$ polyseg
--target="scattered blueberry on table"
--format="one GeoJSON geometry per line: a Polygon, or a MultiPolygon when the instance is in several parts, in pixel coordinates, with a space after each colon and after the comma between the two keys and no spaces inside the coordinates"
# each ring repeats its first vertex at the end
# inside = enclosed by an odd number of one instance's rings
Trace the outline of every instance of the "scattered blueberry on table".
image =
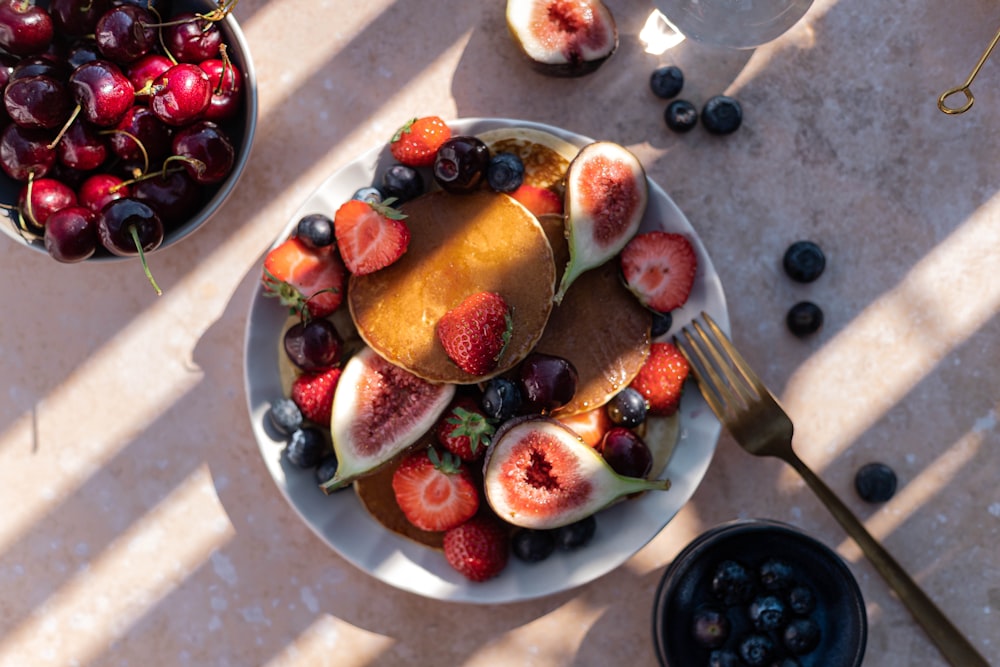
{"type": "Polygon", "coordinates": [[[662,99],[671,99],[677,96],[682,90],[684,83],[684,76],[682,71],[679,67],[672,65],[666,65],[658,68],[653,71],[650,77],[650,88],[654,95],[662,99]]]}
{"type": "Polygon", "coordinates": [[[743,116],[741,104],[734,98],[723,95],[716,95],[706,102],[701,113],[701,121],[707,131],[716,135],[726,135],[734,132],[741,126],[743,116]]]}
{"type": "Polygon", "coordinates": [[[892,498],[896,490],[897,484],[897,478],[895,472],[888,465],[878,462],[873,462],[863,465],[857,472],[855,476],[855,487],[858,494],[863,500],[873,503],[885,502],[892,498]]]}
{"type": "Polygon", "coordinates": [[[822,326],[824,319],[823,311],[819,306],[810,301],[801,301],[790,308],[786,317],[786,325],[790,332],[797,337],[804,338],[818,331],[822,326]]]}
{"type": "Polygon", "coordinates": [[[698,112],[695,106],[690,102],[686,100],[675,100],[668,105],[664,112],[664,119],[669,129],[679,133],[686,133],[693,129],[697,124],[698,116],[698,112]]]}
{"type": "Polygon", "coordinates": [[[802,283],[809,283],[815,281],[823,273],[826,263],[825,255],[819,245],[809,240],[801,240],[793,243],[787,248],[783,258],[783,267],[788,276],[794,281],[802,283]]]}

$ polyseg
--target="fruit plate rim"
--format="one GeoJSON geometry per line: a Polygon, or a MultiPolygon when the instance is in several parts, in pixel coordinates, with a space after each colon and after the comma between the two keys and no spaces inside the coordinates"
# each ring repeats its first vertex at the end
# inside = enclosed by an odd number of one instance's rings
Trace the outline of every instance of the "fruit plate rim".
{"type": "MultiPolygon", "coordinates": [[[[558,553],[541,563],[525,564],[512,557],[506,571],[488,582],[470,582],[448,565],[442,553],[387,530],[366,512],[354,492],[347,490],[326,497],[318,487],[312,470],[298,470],[282,456],[283,441],[265,425],[268,406],[282,391],[278,359],[278,341],[287,320],[285,311],[275,299],[265,298],[258,283],[251,298],[244,340],[244,386],[252,431],[267,470],[288,503],[310,529],[335,552],[358,569],[396,588],[437,600],[481,604],[507,603],[539,598],[580,587],[616,569],[649,543],[691,498],[708,469],[722,428],[696,389],[686,390],[681,402],[679,436],[664,474],[672,480],[670,491],[652,492],[602,510],[594,540],[581,550],[558,553]]],[[[687,235],[696,250],[699,266],[694,287],[686,305],[674,312],[673,329],[658,340],[664,340],[704,310],[728,333],[728,312],[721,281],[696,231],[666,192],[650,179],[649,205],[640,230],[665,229],[687,235]]],[[[392,160],[385,143],[368,150],[330,175],[298,208],[270,246],[280,243],[304,214],[324,211],[330,215],[359,188],[370,184],[392,160]]],[[[553,126],[526,120],[494,118],[466,118],[447,121],[454,134],[474,134],[501,127],[522,127],[546,131],[581,148],[595,139],[553,126]]]]}

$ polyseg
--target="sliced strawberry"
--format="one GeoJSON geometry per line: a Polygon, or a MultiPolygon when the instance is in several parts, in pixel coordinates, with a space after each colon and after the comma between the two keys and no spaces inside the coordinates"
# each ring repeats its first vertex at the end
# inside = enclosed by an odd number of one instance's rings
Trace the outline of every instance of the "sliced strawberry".
{"type": "Polygon", "coordinates": [[[690,367],[687,361],[677,347],[673,343],[660,342],[651,344],[649,356],[630,385],[646,398],[648,405],[648,415],[669,416],[675,414],[679,406],[684,383],[689,375],[690,367]]]}
{"type": "Polygon", "coordinates": [[[306,308],[309,316],[319,318],[331,314],[341,305],[346,274],[345,267],[333,248],[311,248],[296,237],[291,237],[269,252],[264,260],[262,280],[266,295],[276,297],[295,314],[302,314],[306,308]]]}
{"type": "Polygon", "coordinates": [[[479,376],[484,375],[495,369],[502,354],[511,337],[513,321],[509,307],[501,295],[493,292],[479,292],[466,297],[460,304],[443,315],[437,325],[437,336],[449,358],[468,374],[479,376]]]}
{"type": "Polygon", "coordinates": [[[451,137],[451,130],[441,118],[436,116],[428,116],[420,118],[413,118],[400,127],[390,141],[390,152],[397,161],[405,165],[413,167],[424,167],[431,166],[434,162],[438,148],[451,137]]]}
{"type": "Polygon", "coordinates": [[[410,239],[410,232],[404,221],[406,216],[391,206],[394,200],[390,198],[379,205],[353,199],[346,202],[337,210],[334,220],[336,241],[345,264],[350,272],[357,275],[365,275],[386,267],[398,260],[406,252],[410,239]]]}
{"type": "Polygon", "coordinates": [[[563,201],[556,193],[551,190],[528,184],[523,184],[511,193],[511,197],[518,201],[537,217],[545,215],[561,215],[563,211],[563,201]]]}
{"type": "Polygon", "coordinates": [[[471,396],[459,396],[439,420],[435,428],[435,434],[438,441],[442,446],[466,462],[482,460],[496,428],[489,421],[477,402],[471,396]]]}
{"type": "Polygon", "coordinates": [[[443,544],[444,553],[447,561],[454,569],[470,580],[480,582],[493,578],[502,572],[508,563],[510,550],[510,536],[508,527],[493,515],[482,514],[445,533],[443,544]]]}
{"type": "Polygon", "coordinates": [[[318,373],[305,373],[300,375],[293,381],[290,391],[290,398],[299,408],[305,418],[317,424],[328,427],[330,426],[333,397],[342,371],[338,366],[318,373]]]}
{"type": "Polygon", "coordinates": [[[579,436],[584,442],[592,447],[597,448],[603,440],[604,436],[614,425],[609,417],[605,405],[588,411],[565,417],[557,416],[557,420],[562,423],[579,436]]]}
{"type": "Polygon", "coordinates": [[[414,451],[406,456],[393,474],[392,485],[396,501],[406,518],[416,527],[428,531],[444,531],[468,521],[478,510],[480,503],[479,491],[469,469],[455,456],[449,453],[441,455],[432,447],[414,451]]]}
{"type": "Polygon", "coordinates": [[[697,256],[689,240],[681,234],[657,231],[636,235],[622,251],[620,257],[622,272],[628,287],[644,305],[659,312],[669,312],[685,304],[692,289],[697,269],[697,256]]]}

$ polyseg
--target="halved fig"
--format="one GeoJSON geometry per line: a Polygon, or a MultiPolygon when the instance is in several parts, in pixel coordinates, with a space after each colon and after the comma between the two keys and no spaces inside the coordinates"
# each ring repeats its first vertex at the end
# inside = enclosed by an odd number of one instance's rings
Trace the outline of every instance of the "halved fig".
{"type": "Polygon", "coordinates": [[[572,161],[567,171],[565,200],[566,224],[570,257],[554,299],[559,304],[571,284],[584,272],[601,265],[620,252],[637,233],[648,203],[648,184],[643,166],[636,156],[619,144],[601,140],[585,146],[572,161]]]}
{"type": "Polygon", "coordinates": [[[599,0],[508,0],[506,11],[508,28],[521,50],[539,72],[552,76],[575,77],[593,72],[614,53],[618,45],[618,34],[614,19],[608,8],[599,0]]]}
{"type": "Polygon", "coordinates": [[[373,472],[419,440],[434,424],[450,402],[455,392],[455,385],[429,382],[385,360],[369,347],[364,347],[345,364],[334,395],[331,422],[331,434],[338,465],[337,474],[320,487],[328,493],[347,485],[363,475],[373,472]]]}
{"type": "Polygon", "coordinates": [[[570,524],[588,516],[631,494],[648,490],[667,490],[671,486],[669,480],[633,478],[619,475],[607,464],[599,453],[563,424],[549,417],[529,417],[510,421],[498,431],[487,451],[484,466],[484,490],[487,501],[499,517],[511,524],[534,529],[548,529],[570,524]]]}

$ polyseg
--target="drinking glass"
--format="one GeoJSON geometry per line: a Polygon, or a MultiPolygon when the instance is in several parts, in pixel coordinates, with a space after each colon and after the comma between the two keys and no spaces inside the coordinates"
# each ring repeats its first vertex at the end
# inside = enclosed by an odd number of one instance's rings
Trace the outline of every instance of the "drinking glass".
{"type": "Polygon", "coordinates": [[[658,9],[668,22],[687,38],[710,45],[742,49],[753,48],[774,40],[794,25],[806,13],[814,0],[654,0],[658,9]]]}

